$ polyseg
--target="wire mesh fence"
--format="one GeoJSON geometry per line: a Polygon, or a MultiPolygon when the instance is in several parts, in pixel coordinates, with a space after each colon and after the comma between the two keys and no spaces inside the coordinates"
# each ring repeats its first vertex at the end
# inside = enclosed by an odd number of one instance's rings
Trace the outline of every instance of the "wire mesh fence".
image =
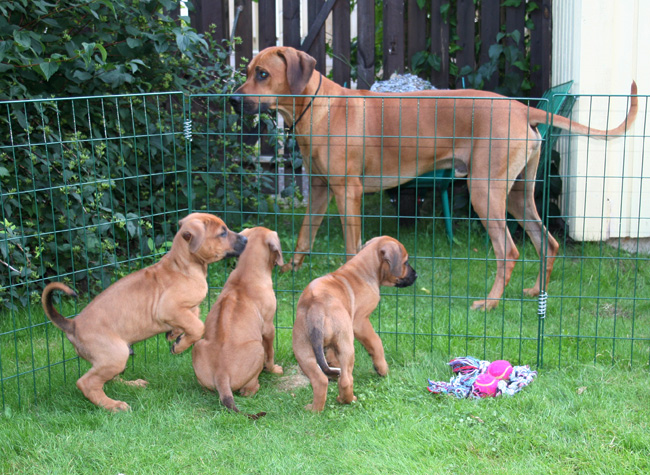
{"type": "MultiPolygon", "coordinates": [[[[392,235],[403,243],[419,276],[414,286],[404,289],[382,288],[382,300],[371,319],[392,359],[406,361],[426,355],[445,357],[469,354],[488,359],[506,358],[518,363],[559,367],[576,362],[607,363],[646,369],[650,366],[649,286],[650,192],[648,167],[643,167],[647,135],[648,97],[640,96],[637,123],[623,136],[605,143],[564,133],[555,150],[542,145],[556,140],[558,132],[496,135],[490,131],[513,116],[512,100],[476,97],[462,103],[450,96],[452,125],[442,129],[442,105],[431,105],[431,98],[415,96],[391,104],[365,105],[355,112],[347,101],[341,110],[337,97],[323,97],[292,136],[284,130],[282,114],[264,113],[256,117],[234,114],[225,95],[193,96],[171,93],[1,103],[0,187],[2,206],[0,281],[0,386],[3,407],[32,403],[80,376],[83,364],[62,334],[51,326],[40,308],[40,293],[46,281],[63,280],[78,290],[82,298],[58,302],[63,314],[71,316],[114,280],[156,260],[166,251],[179,219],[191,211],[207,211],[221,216],[232,230],[260,224],[279,232],[286,264],[290,267],[302,228],[312,250],[300,249],[302,267],[273,274],[278,302],[276,344],[288,349],[297,298],[310,281],[341,266],[349,253],[350,233],[364,241],[378,235],[392,235]],[[481,215],[476,206],[488,205],[505,185],[521,187],[521,194],[510,194],[504,206],[517,211],[522,207],[508,200],[530,199],[559,243],[551,280],[546,286],[548,235],[539,236],[541,255],[512,216],[481,215]],[[458,159],[485,150],[492,175],[471,178],[472,163],[458,159]],[[499,277],[509,280],[494,310],[472,309],[473,303],[486,300],[499,277]],[[541,151],[540,170],[530,172],[517,161],[519,150],[541,151]],[[518,248],[518,256],[495,252],[494,236],[499,234],[518,248]],[[427,153],[448,146],[448,160],[439,161],[444,171],[427,165],[427,153]],[[358,131],[378,113],[396,128],[358,131]],[[478,123],[478,111],[488,111],[488,126],[478,123]],[[523,290],[534,287],[539,274],[540,297],[523,290]],[[500,231],[487,233],[481,219],[500,231]],[[404,118],[413,109],[417,111],[413,123],[404,118]],[[359,233],[349,226],[358,217],[359,233]]],[[[578,120],[601,129],[624,119],[630,97],[580,97],[576,103],[578,120]]],[[[135,345],[135,362],[168,357],[165,339],[158,338],[135,345]]],[[[211,291],[202,311],[204,316],[227,276],[229,263],[212,264],[209,275],[211,291]]],[[[274,96],[275,108],[286,99],[289,109],[305,107],[301,98],[274,96]]],[[[526,206],[518,220],[526,226],[537,221],[526,206]]],[[[537,105],[547,109],[555,99],[546,97],[537,105]]]]}

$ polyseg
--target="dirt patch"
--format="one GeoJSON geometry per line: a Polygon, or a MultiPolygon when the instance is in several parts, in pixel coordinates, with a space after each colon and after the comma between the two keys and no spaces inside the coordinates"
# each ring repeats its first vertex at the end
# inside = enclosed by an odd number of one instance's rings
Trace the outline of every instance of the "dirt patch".
{"type": "Polygon", "coordinates": [[[278,389],[288,392],[301,388],[309,386],[309,379],[303,374],[298,365],[292,365],[284,368],[284,373],[276,384],[278,389]]]}

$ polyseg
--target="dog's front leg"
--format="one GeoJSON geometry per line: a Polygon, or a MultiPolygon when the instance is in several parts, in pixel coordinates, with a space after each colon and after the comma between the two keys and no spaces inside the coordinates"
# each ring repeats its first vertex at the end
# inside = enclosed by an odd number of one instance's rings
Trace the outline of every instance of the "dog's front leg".
{"type": "Polygon", "coordinates": [[[274,363],[274,342],[275,330],[271,321],[271,325],[265,325],[264,332],[262,336],[263,340],[263,344],[265,357],[264,367],[266,371],[275,374],[283,374],[283,368],[280,366],[274,363]]]}
{"type": "Polygon", "coordinates": [[[331,195],[326,181],[321,177],[313,176],[311,179],[311,186],[308,212],[305,216],[299,233],[294,254],[290,262],[281,267],[281,272],[300,269],[306,254],[310,252],[318,230],[323,220],[331,195]]]}
{"type": "Polygon", "coordinates": [[[334,194],[341,219],[342,228],[344,233],[347,260],[351,259],[361,249],[361,201],[363,193],[363,188],[359,177],[349,177],[341,178],[337,177],[330,180],[330,186],[334,194]]]}
{"type": "Polygon", "coordinates": [[[371,357],[375,371],[381,376],[386,376],[388,372],[388,365],[385,359],[385,355],[382,341],[375,331],[368,317],[357,317],[354,322],[354,335],[357,340],[359,340],[371,357]]]}
{"type": "Polygon", "coordinates": [[[204,324],[198,317],[196,312],[189,309],[178,310],[174,319],[170,324],[174,329],[175,333],[179,328],[182,333],[177,337],[170,350],[172,354],[178,354],[180,353],[202,338],[204,333],[204,324]]]}

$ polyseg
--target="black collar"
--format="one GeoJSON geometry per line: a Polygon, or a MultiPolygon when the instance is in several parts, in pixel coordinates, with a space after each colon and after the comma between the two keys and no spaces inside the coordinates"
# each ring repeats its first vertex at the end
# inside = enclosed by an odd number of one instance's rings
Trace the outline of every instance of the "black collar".
{"type": "Polygon", "coordinates": [[[318,95],[322,82],[322,74],[319,74],[319,83],[316,92],[312,96],[307,106],[297,118],[289,129],[289,134],[293,134],[295,127],[305,114],[311,107],[315,96],[318,95]]]}

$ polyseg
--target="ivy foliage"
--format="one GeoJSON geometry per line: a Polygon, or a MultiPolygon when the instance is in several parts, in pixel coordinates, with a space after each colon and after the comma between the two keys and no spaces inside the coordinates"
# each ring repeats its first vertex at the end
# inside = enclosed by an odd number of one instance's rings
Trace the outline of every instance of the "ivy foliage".
{"type": "Polygon", "coordinates": [[[210,108],[206,99],[194,98],[191,104],[188,94],[227,93],[242,81],[228,64],[228,47],[189,27],[187,19],[171,15],[176,2],[159,0],[14,0],[0,2],[0,102],[0,154],[0,301],[7,307],[23,306],[40,294],[43,279],[54,277],[68,281],[79,290],[99,291],[123,273],[128,273],[166,250],[177,228],[177,222],[191,207],[218,213],[229,208],[242,214],[259,208],[260,174],[242,175],[241,170],[258,172],[254,149],[239,139],[242,119],[223,104],[210,108]],[[204,139],[185,137],[184,122],[191,106],[194,130],[205,130],[204,139]],[[191,150],[192,164],[186,159],[191,150]]]}

